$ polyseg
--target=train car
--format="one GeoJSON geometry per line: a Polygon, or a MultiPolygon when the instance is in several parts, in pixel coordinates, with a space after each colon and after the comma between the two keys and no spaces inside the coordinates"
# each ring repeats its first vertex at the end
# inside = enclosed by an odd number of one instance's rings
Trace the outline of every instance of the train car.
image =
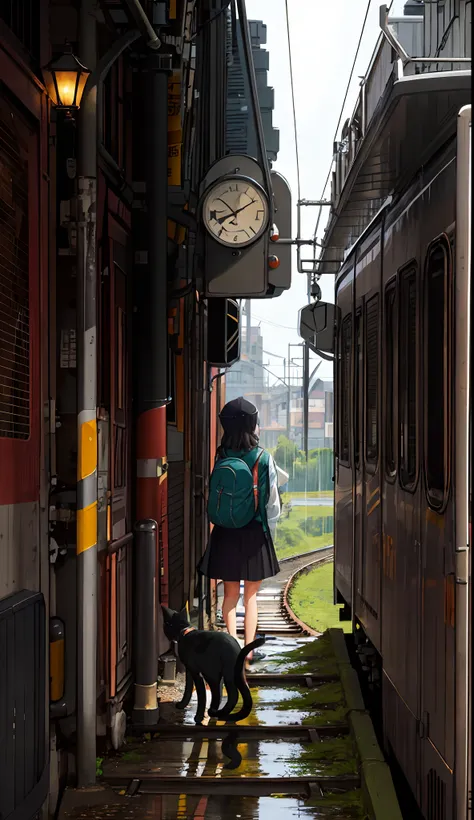
{"type": "Polygon", "coordinates": [[[338,599],[352,606],[354,622],[378,658],[382,676],[383,728],[386,747],[395,755],[426,818],[466,818],[467,810],[469,694],[469,588],[468,541],[470,416],[469,391],[470,319],[470,105],[459,111],[457,133],[422,164],[407,186],[382,209],[350,251],[335,282],[338,323],[336,351],[337,397],[335,584],[338,599]]]}
{"type": "Polygon", "coordinates": [[[345,124],[341,142],[336,144],[330,214],[316,275],[335,274],[335,306],[320,302],[303,309],[299,331],[315,352],[335,353],[335,601],[344,605],[342,616],[351,618],[353,635],[371,686],[379,695],[385,751],[397,762],[423,817],[433,820],[464,820],[471,815],[471,780],[470,529],[472,510],[471,361],[470,218],[471,136],[470,63],[464,35],[468,27],[466,4],[461,3],[460,15],[432,51],[433,18],[440,3],[423,9],[424,16],[403,19],[405,30],[424,32],[424,58],[411,58],[382,14],[382,35],[363,83],[354,114],[345,124]]]}

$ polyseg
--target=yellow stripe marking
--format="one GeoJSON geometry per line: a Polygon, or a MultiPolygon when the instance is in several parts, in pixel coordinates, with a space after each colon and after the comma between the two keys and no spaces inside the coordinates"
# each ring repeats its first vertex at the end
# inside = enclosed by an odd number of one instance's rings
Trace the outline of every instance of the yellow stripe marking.
{"type": "Polygon", "coordinates": [[[77,510],[77,545],[76,549],[77,555],[96,545],[97,541],[97,502],[81,510],[77,510]]]}
{"type": "Polygon", "coordinates": [[[97,422],[95,419],[82,423],[79,437],[78,460],[78,479],[82,480],[93,474],[97,467],[97,422]]]}
{"type": "Polygon", "coordinates": [[[368,497],[368,501],[370,501],[376,494],[380,492],[380,487],[378,487],[370,493],[368,497]]]}

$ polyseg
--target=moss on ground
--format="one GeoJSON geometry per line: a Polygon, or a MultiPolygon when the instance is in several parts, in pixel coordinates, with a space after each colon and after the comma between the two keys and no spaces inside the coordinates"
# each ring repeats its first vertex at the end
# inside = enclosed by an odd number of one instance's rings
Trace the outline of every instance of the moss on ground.
{"type": "Polygon", "coordinates": [[[319,766],[324,765],[324,776],[339,776],[345,774],[356,774],[358,770],[357,758],[350,736],[342,737],[305,745],[297,759],[290,762],[294,774],[298,776],[313,773],[315,762],[319,766]]]}
{"type": "Polygon", "coordinates": [[[299,693],[296,697],[281,702],[277,707],[279,710],[294,709],[299,709],[305,711],[314,707],[326,708],[327,705],[334,705],[344,701],[344,695],[340,682],[333,683],[326,683],[309,690],[307,689],[301,689],[299,693]]]}
{"type": "Polygon", "coordinates": [[[326,793],[322,798],[312,798],[305,801],[305,805],[313,808],[320,809],[324,816],[336,818],[352,819],[357,820],[368,820],[368,816],[363,806],[362,790],[358,789],[340,794],[330,793],[326,793]]]}
{"type": "Polygon", "coordinates": [[[342,606],[333,604],[333,561],[320,567],[315,568],[297,577],[289,592],[289,603],[294,613],[301,621],[317,631],[324,631],[330,628],[341,628],[346,632],[350,632],[351,626],[349,622],[339,622],[339,611],[342,606]]]}
{"type": "Polygon", "coordinates": [[[312,640],[298,646],[293,650],[272,655],[265,671],[280,671],[295,674],[301,674],[316,673],[328,675],[338,675],[338,670],[329,634],[326,633],[312,640]]]}

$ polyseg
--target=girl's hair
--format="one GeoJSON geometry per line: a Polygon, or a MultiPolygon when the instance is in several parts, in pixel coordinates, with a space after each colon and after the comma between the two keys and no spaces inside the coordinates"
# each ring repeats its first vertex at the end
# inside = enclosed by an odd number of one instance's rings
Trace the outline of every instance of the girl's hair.
{"type": "Polygon", "coordinates": [[[255,431],[250,432],[236,429],[223,434],[220,447],[219,452],[230,450],[237,451],[250,451],[258,445],[259,439],[255,431]]]}
{"type": "Polygon", "coordinates": [[[223,451],[229,450],[238,451],[249,451],[257,446],[259,439],[255,431],[258,423],[258,412],[255,406],[240,396],[239,398],[227,403],[220,414],[220,419],[223,429],[223,434],[218,455],[219,457],[223,451]]]}

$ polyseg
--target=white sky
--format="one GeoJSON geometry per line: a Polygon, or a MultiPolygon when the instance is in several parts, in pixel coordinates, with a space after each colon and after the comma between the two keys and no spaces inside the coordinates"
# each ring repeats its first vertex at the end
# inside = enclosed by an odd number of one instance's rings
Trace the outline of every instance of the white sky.
{"type": "MultiPolygon", "coordinates": [[[[288,0],[289,10],[301,182],[301,198],[320,199],[332,157],[332,142],[366,10],[366,0],[288,0]]],[[[297,199],[297,180],[285,9],[285,0],[246,0],[248,19],[261,20],[267,25],[267,43],[265,47],[269,52],[269,69],[268,84],[275,89],[275,106],[272,124],[280,130],[280,150],[274,168],[287,178],[291,186],[294,204],[297,199]]],[[[301,342],[296,329],[299,308],[306,304],[306,276],[297,273],[295,257],[291,290],[274,300],[252,300],[252,325],[258,324],[258,316],[274,324],[261,323],[265,350],[287,357],[289,343],[301,342]]],[[[363,38],[340,128],[355,106],[359,89],[359,76],[365,73],[379,35],[379,7],[382,0],[372,0],[363,38]]],[[[317,209],[308,208],[303,211],[302,238],[313,236],[317,209]]],[[[334,301],[334,278],[324,275],[320,281],[324,301],[334,301]]],[[[263,361],[279,376],[283,377],[283,361],[275,357],[265,356],[263,361]]],[[[318,372],[323,377],[332,377],[332,364],[323,362],[318,372]]],[[[393,0],[392,15],[400,15],[403,11],[404,0],[393,0]]],[[[320,222],[320,230],[326,223],[329,211],[325,207],[320,222]]],[[[301,356],[295,348],[291,355],[301,356]]],[[[309,259],[313,248],[307,247],[309,259]]]]}

